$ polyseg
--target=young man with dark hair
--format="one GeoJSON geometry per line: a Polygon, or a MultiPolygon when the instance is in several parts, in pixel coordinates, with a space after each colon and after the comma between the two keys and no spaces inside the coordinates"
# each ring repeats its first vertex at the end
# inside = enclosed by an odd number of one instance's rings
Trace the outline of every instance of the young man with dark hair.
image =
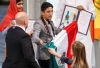
{"type": "Polygon", "coordinates": [[[33,39],[32,37],[33,42],[35,42],[38,47],[37,48],[37,58],[39,63],[41,67],[42,68],[49,68],[50,54],[47,49],[44,48],[43,45],[48,45],[49,42],[51,42],[57,33],[60,32],[60,29],[56,28],[51,20],[53,13],[53,5],[47,2],[44,2],[41,6],[41,17],[35,22],[34,26],[33,39]]]}

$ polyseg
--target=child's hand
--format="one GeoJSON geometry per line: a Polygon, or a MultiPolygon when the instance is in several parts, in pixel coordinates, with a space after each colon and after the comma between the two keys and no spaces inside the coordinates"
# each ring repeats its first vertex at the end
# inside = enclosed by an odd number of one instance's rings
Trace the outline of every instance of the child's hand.
{"type": "Polygon", "coordinates": [[[54,50],[56,49],[50,48],[48,50],[51,54],[56,55],[57,52],[54,50]]]}

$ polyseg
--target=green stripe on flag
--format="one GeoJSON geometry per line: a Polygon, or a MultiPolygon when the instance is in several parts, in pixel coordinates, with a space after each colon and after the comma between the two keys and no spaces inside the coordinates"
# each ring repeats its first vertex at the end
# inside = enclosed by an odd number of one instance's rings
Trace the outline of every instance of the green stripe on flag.
{"type": "Polygon", "coordinates": [[[58,64],[57,63],[54,55],[50,55],[50,67],[48,68],[58,68],[58,64]]]}
{"type": "MultiPolygon", "coordinates": [[[[51,54],[50,57],[50,67],[48,68],[58,68],[58,65],[56,61],[55,56],[51,54]]],[[[44,45],[43,44],[44,48],[49,49],[50,48],[54,48],[57,52],[57,48],[54,44],[54,42],[50,42],[48,45],[44,45]]]]}

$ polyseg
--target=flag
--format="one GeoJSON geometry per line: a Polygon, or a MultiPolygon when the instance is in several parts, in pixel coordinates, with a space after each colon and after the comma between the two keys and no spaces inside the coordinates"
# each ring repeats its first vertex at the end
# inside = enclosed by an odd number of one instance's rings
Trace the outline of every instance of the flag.
{"type": "MultiPolygon", "coordinates": [[[[71,51],[71,45],[74,40],[75,40],[78,29],[76,21],[73,21],[73,22],[63,29],[54,39],[55,40],[53,40],[49,43],[47,48],[50,48],[48,47],[56,49],[57,53],[61,54],[67,57],[72,58],[71,51]]],[[[60,59],[52,55],[50,57],[50,67],[48,68],[70,68],[70,66],[67,66],[66,63],[61,62],[60,59]]]]}

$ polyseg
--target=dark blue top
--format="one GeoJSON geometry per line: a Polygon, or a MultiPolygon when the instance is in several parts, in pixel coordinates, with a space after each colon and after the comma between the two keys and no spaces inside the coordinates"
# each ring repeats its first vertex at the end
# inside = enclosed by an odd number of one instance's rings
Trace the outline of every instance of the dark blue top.
{"type": "Polygon", "coordinates": [[[72,60],[71,59],[64,56],[63,55],[60,59],[61,61],[66,63],[70,65],[72,64],[72,60]]]}

